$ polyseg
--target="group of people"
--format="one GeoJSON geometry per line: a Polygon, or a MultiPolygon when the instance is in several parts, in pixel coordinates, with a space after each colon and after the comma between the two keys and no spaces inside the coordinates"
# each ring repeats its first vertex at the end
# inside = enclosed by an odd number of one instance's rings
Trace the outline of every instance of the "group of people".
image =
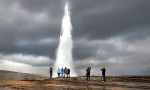
{"type": "MultiPolygon", "coordinates": [[[[88,67],[86,70],[86,76],[88,82],[90,79],[90,75],[91,67],[88,67]]],[[[105,72],[106,74],[106,69],[104,68],[101,69],[102,75],[103,82],[104,81],[106,81],[105,72]]]]}
{"type": "Polygon", "coordinates": [[[59,76],[64,77],[70,77],[70,69],[65,67],[66,68],[61,68],[61,71],[59,68],[57,71],[58,77],[61,77],[59,76]]]}
{"type": "MultiPolygon", "coordinates": [[[[57,72],[58,77],[70,77],[70,69],[66,67],[64,68],[58,69],[57,72]]],[[[50,78],[52,78],[53,70],[53,68],[51,67],[49,68],[50,72],[50,78]]]]}
{"type": "MultiPolygon", "coordinates": [[[[66,67],[64,68],[58,69],[57,71],[58,77],[70,77],[70,69],[66,67]]],[[[88,82],[90,79],[91,66],[90,68],[89,66],[86,70],[86,76],[88,82]]],[[[104,68],[101,69],[102,75],[103,82],[104,81],[106,81],[105,72],[106,74],[106,69],[104,68]]],[[[50,67],[50,78],[52,78],[53,69],[54,68],[50,67]]]]}

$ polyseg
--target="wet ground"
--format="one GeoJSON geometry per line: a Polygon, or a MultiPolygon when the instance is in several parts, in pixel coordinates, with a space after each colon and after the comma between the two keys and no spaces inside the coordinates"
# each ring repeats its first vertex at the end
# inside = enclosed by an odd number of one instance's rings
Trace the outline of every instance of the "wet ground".
{"type": "Polygon", "coordinates": [[[108,77],[106,82],[102,82],[100,78],[101,77],[93,77],[92,76],[91,81],[86,81],[86,78],[84,77],[75,77],[73,78],[57,78],[53,79],[35,80],[17,80],[19,81],[11,80],[0,80],[0,90],[150,90],[150,78],[148,77],[108,77]]]}
{"type": "MultiPolygon", "coordinates": [[[[96,88],[91,88],[93,87],[89,88],[85,88],[81,90],[150,90],[148,89],[142,89],[134,88],[130,88],[116,87],[110,87],[104,86],[100,86],[96,88]]],[[[69,88],[27,88],[29,89],[25,88],[15,89],[11,88],[4,87],[0,88],[0,90],[80,90],[76,88],[77,89],[69,88]]]]}

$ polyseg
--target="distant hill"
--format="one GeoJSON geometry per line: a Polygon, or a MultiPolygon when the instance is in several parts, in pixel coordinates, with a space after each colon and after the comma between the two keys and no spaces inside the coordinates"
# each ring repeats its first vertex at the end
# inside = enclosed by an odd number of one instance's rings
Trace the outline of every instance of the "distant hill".
{"type": "Polygon", "coordinates": [[[16,72],[8,71],[0,70],[0,80],[41,80],[49,78],[45,76],[46,77],[43,76],[31,74],[23,73],[16,72]]]}

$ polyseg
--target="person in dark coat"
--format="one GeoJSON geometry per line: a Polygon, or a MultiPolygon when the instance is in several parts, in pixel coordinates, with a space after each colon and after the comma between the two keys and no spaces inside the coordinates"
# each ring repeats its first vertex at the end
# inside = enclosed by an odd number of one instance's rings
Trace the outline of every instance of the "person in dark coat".
{"type": "Polygon", "coordinates": [[[68,70],[65,66],[64,73],[64,77],[67,77],[68,70]]]}
{"type": "Polygon", "coordinates": [[[48,68],[50,69],[50,78],[52,78],[53,68],[52,67],[48,68]]]}
{"type": "Polygon", "coordinates": [[[70,78],[70,69],[68,67],[67,76],[68,77],[70,78]]]}
{"type": "Polygon", "coordinates": [[[87,73],[86,74],[87,81],[91,80],[90,79],[90,72],[91,68],[89,66],[86,70],[87,73]]]}
{"type": "Polygon", "coordinates": [[[106,75],[105,77],[106,70],[107,69],[103,68],[100,70],[102,71],[102,75],[103,81],[106,81],[106,75]]]}
{"type": "Polygon", "coordinates": [[[61,71],[59,68],[57,71],[58,77],[60,77],[61,71]]]}

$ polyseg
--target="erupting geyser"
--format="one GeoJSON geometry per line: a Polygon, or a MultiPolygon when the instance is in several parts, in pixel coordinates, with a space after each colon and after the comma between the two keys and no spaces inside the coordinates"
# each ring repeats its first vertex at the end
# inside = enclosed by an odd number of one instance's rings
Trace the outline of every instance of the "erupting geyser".
{"type": "Polygon", "coordinates": [[[60,67],[60,69],[65,67],[70,68],[71,72],[71,76],[76,76],[76,74],[74,70],[72,55],[72,52],[73,44],[71,32],[72,32],[72,26],[70,18],[70,12],[68,4],[68,2],[67,2],[65,7],[65,11],[64,16],[62,20],[62,24],[60,37],[60,41],[57,51],[56,60],[55,64],[54,77],[56,77],[58,67],[59,69],[60,67]]]}

